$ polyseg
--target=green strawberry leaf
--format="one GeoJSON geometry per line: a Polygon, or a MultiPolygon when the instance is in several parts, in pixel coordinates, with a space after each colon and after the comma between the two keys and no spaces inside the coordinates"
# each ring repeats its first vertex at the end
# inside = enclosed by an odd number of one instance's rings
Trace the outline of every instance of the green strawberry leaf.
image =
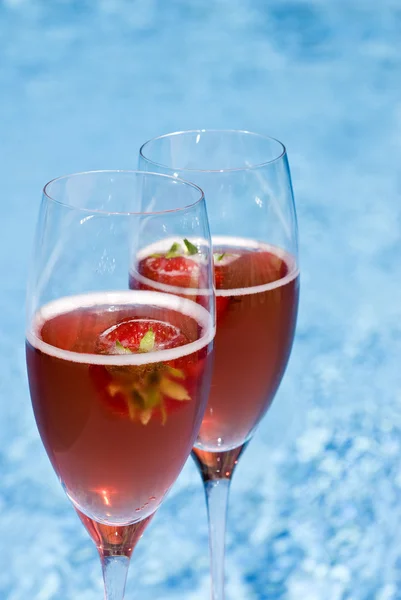
{"type": "Polygon", "coordinates": [[[131,399],[137,408],[139,408],[142,410],[146,408],[146,399],[142,393],[135,387],[131,390],[131,399]]]}
{"type": "Polygon", "coordinates": [[[151,408],[147,409],[145,409],[141,411],[139,416],[140,420],[143,425],[147,425],[149,422],[152,416],[153,409],[151,408]]]}
{"type": "Polygon", "coordinates": [[[162,420],[162,425],[166,425],[165,424],[167,420],[167,413],[166,408],[163,400],[160,405],[160,409],[162,420]]]}
{"type": "Polygon", "coordinates": [[[175,242],[174,242],[165,256],[167,258],[172,258],[180,255],[181,253],[181,247],[179,243],[175,242]]]}
{"type": "Polygon", "coordinates": [[[166,378],[163,378],[160,383],[160,389],[163,394],[175,400],[180,401],[189,400],[191,399],[185,387],[178,383],[174,381],[170,380],[166,378]]]}
{"type": "Polygon", "coordinates": [[[187,251],[189,255],[193,255],[198,253],[198,248],[187,239],[185,238],[183,241],[186,247],[187,251]]]}
{"type": "MultiPolygon", "coordinates": [[[[130,419],[146,426],[158,411],[163,425],[167,422],[168,412],[165,402],[165,397],[179,402],[190,401],[191,397],[183,384],[186,377],[185,370],[161,363],[155,363],[151,365],[139,366],[133,366],[129,369],[111,371],[112,379],[107,387],[107,392],[112,398],[119,396],[125,401],[130,419]]],[[[139,352],[148,352],[155,349],[155,332],[150,328],[142,337],[139,344],[139,352]]],[[[114,353],[123,354],[132,354],[131,350],[117,340],[114,349],[114,353]]]]}
{"type": "Polygon", "coordinates": [[[116,354],[130,354],[132,353],[130,349],[126,347],[118,340],[115,343],[115,350],[116,354]]]}
{"type": "Polygon", "coordinates": [[[155,335],[152,329],[149,329],[144,335],[141,340],[139,346],[139,351],[142,352],[149,352],[153,350],[155,345],[155,335]]]}
{"type": "Polygon", "coordinates": [[[174,377],[178,379],[185,379],[185,375],[183,371],[180,369],[175,368],[170,366],[167,366],[167,369],[170,374],[174,377]]]}
{"type": "Polygon", "coordinates": [[[136,405],[132,402],[128,400],[128,408],[129,416],[131,420],[135,420],[135,418],[137,414],[137,410],[136,405]]]}
{"type": "Polygon", "coordinates": [[[160,391],[158,386],[152,386],[154,387],[150,387],[147,391],[146,398],[146,408],[153,408],[158,406],[161,402],[161,396],[160,391]]]}

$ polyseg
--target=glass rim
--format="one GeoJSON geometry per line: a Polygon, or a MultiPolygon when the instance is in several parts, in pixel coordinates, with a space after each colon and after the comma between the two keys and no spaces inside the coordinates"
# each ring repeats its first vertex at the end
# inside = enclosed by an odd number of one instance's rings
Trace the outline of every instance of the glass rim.
{"type": "Polygon", "coordinates": [[[116,216],[122,216],[159,215],[182,212],[195,207],[206,200],[203,190],[197,185],[181,178],[166,174],[159,173],[140,170],[108,169],[103,170],[94,170],[82,171],[60,176],[48,181],[43,188],[43,194],[48,200],[64,207],[83,212],[93,214],[116,216]],[[195,201],[180,207],[156,211],[118,211],[81,207],[58,199],[50,194],[50,186],[61,181],[87,175],[100,175],[102,174],[114,174],[137,175],[155,177],[173,181],[199,192],[199,196],[195,201]]]}
{"type": "Polygon", "coordinates": [[[190,130],[183,130],[172,132],[154,137],[142,144],[139,151],[140,157],[152,165],[163,168],[167,168],[173,171],[201,173],[225,173],[245,171],[262,168],[266,166],[274,163],[282,159],[287,153],[285,145],[279,140],[271,136],[261,134],[247,130],[235,129],[192,129],[190,130]],[[234,167],[219,169],[204,169],[176,167],[157,162],[147,157],[144,151],[147,146],[154,142],[165,139],[188,134],[197,134],[205,133],[238,134],[249,136],[276,143],[281,147],[281,151],[278,155],[271,159],[257,163],[239,167],[234,167]]]}

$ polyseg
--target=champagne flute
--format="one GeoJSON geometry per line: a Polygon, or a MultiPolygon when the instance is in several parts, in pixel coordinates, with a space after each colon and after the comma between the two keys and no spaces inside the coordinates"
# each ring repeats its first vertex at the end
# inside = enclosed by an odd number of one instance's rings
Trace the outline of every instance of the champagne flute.
{"type": "Polygon", "coordinates": [[[28,292],[27,363],[31,396],[37,425],[48,456],[66,493],[97,547],[102,564],[106,600],[123,599],[129,561],[135,545],[184,465],[198,433],[209,392],[214,321],[213,267],[211,243],[203,193],[197,186],[165,175],[127,171],[104,171],[75,174],[54,180],[45,186],[40,212],[28,292]],[[191,296],[176,283],[174,290],[138,291],[127,290],[127,274],[133,257],[143,247],[168,241],[172,235],[186,239],[198,252],[197,270],[191,272],[191,296]],[[194,294],[203,299],[194,303],[194,294]]]}
{"type": "Polygon", "coordinates": [[[208,511],[213,600],[224,600],[224,546],[228,498],[231,479],[241,454],[273,399],[283,376],[292,346],[298,306],[299,282],[296,215],[286,150],[280,142],[274,139],[245,131],[216,131],[198,130],[173,133],[150,140],[141,147],[139,163],[141,169],[160,172],[195,182],[205,191],[214,252],[214,264],[216,287],[217,331],[215,341],[214,370],[210,396],[200,432],[192,453],[203,480],[208,511]]]}

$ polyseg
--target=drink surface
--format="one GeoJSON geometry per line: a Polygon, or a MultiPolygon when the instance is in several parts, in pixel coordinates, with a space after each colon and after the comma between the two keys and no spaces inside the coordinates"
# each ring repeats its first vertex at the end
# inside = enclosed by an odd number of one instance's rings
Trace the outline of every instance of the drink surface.
{"type": "MultiPolygon", "coordinates": [[[[214,366],[211,389],[208,404],[196,444],[195,452],[222,452],[238,447],[246,441],[270,405],[278,388],[288,361],[294,334],[298,303],[299,287],[298,271],[294,257],[279,248],[247,239],[221,237],[213,239],[216,293],[217,328],[214,347],[214,366]]],[[[156,269],[151,270],[146,262],[149,258],[142,251],[136,270],[139,275],[135,281],[135,272],[131,273],[131,287],[151,287],[150,278],[158,280],[156,269]]],[[[159,280],[174,286],[174,279],[166,280],[166,269],[164,264],[164,274],[159,280]]],[[[186,260],[197,261],[197,256],[189,256],[186,260]]],[[[202,296],[196,297],[200,303],[202,296]]],[[[193,277],[194,267],[190,271],[193,277]]]]}
{"type": "Polygon", "coordinates": [[[127,292],[99,293],[60,299],[45,306],[34,316],[33,325],[27,336],[27,364],[32,401],[38,428],[50,459],[67,493],[78,509],[99,522],[114,524],[124,524],[138,521],[153,513],[178,475],[190,451],[198,430],[207,398],[210,373],[210,352],[213,330],[210,316],[205,309],[189,300],[155,292],[127,292]]]}

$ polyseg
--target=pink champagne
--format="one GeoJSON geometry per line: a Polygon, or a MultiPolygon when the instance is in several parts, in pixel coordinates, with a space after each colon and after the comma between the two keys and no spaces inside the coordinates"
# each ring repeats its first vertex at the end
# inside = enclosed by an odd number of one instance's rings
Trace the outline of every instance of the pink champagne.
{"type": "MultiPolygon", "coordinates": [[[[286,368],[294,336],[299,294],[299,274],[294,257],[280,248],[246,239],[218,237],[213,239],[214,249],[216,287],[217,329],[214,347],[214,366],[211,389],[207,407],[194,451],[200,462],[213,468],[217,455],[222,462],[222,453],[239,448],[248,440],[256,426],[271,404],[286,368]]],[[[151,268],[144,269],[145,253],[141,253],[136,271],[140,274],[135,282],[135,272],[131,273],[131,287],[150,287],[151,268]],[[146,281],[143,276],[145,271],[147,276],[146,281]]],[[[161,289],[160,282],[171,284],[175,282],[166,279],[166,267],[156,286],[161,289]]],[[[162,252],[163,248],[152,246],[151,253],[162,252]]],[[[220,476],[230,476],[219,468],[220,476]]],[[[198,295],[197,301],[202,303],[202,297],[198,295]]],[[[190,256],[193,262],[198,257],[190,256]]]]}
{"type": "Polygon", "coordinates": [[[243,240],[221,240],[214,241],[217,315],[217,329],[215,341],[214,369],[209,400],[194,452],[200,460],[206,464],[213,462],[213,456],[207,454],[225,452],[241,446],[248,440],[254,429],[269,407],[281,381],[289,358],[295,329],[299,291],[299,278],[294,258],[278,248],[243,240]]]}
{"type": "Polygon", "coordinates": [[[27,363],[32,402],[39,431],[52,464],[72,502],[79,511],[101,523],[120,525],[140,521],[153,513],[178,475],[190,451],[198,432],[207,399],[213,327],[209,313],[202,307],[189,300],[156,292],[129,292],[97,293],[60,299],[42,307],[33,319],[33,325],[27,336],[27,363]],[[121,327],[138,329],[146,320],[155,331],[173,331],[172,340],[179,339],[179,346],[135,353],[124,347],[118,338],[121,327]],[[110,352],[101,339],[112,340],[117,353],[110,352]]]}

